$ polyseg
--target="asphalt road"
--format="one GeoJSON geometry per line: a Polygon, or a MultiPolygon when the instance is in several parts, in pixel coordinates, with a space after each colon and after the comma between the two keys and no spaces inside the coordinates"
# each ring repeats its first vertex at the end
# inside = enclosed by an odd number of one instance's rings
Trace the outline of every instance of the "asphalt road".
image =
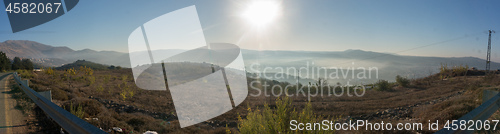
{"type": "Polygon", "coordinates": [[[17,109],[15,109],[16,103],[16,102],[11,96],[11,94],[9,94],[10,89],[9,80],[13,78],[12,73],[0,73],[0,134],[10,134],[14,133],[16,134],[21,133],[25,133],[26,131],[25,119],[26,119],[22,113],[22,112],[17,109]]]}

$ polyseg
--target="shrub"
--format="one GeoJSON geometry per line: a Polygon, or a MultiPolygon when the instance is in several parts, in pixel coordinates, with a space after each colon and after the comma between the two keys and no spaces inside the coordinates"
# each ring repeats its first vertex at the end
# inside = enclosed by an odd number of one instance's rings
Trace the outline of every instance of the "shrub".
{"type": "Polygon", "coordinates": [[[123,91],[119,94],[121,96],[123,100],[126,100],[127,96],[127,92],[123,91]]]}
{"type": "Polygon", "coordinates": [[[90,76],[88,77],[87,78],[88,82],[88,86],[90,86],[96,82],[94,81],[96,81],[94,76],[90,76]]]}
{"type": "Polygon", "coordinates": [[[109,80],[110,82],[111,76],[112,75],[105,75],[104,74],[103,79],[104,84],[108,84],[109,80]]]}
{"type": "Polygon", "coordinates": [[[140,126],[141,128],[145,123],[146,122],[141,119],[137,118],[133,118],[131,119],[128,121],[127,120],[127,124],[132,125],[130,126],[134,127],[134,130],[140,130],[140,126]]]}
{"type": "Polygon", "coordinates": [[[391,87],[390,83],[386,80],[380,80],[376,83],[375,84],[376,87],[375,90],[380,91],[388,91],[392,90],[391,87]]]}
{"type": "Polygon", "coordinates": [[[34,74],[32,73],[30,72],[32,71],[24,70],[16,70],[17,73],[23,78],[29,79],[34,78],[34,74]]]}
{"type": "Polygon", "coordinates": [[[67,81],[68,81],[69,88],[73,87],[72,86],[72,81],[71,83],[72,79],[72,75],[73,76],[77,75],[77,73],[75,69],[73,68],[69,69],[67,69],[64,74],[64,77],[65,75],[67,81]]]}
{"type": "Polygon", "coordinates": [[[292,107],[290,98],[286,97],[276,100],[276,109],[272,110],[266,103],[262,111],[258,110],[260,109],[253,110],[250,108],[248,108],[248,113],[245,119],[242,119],[241,116],[238,116],[239,125],[238,126],[239,131],[244,134],[251,133],[333,133],[333,131],[306,131],[302,132],[292,131],[290,128],[290,122],[292,119],[298,122],[319,122],[323,120],[323,116],[318,116],[313,113],[311,104],[309,101],[301,112],[297,112],[292,107]]]}
{"type": "Polygon", "coordinates": [[[127,81],[128,77],[128,75],[122,75],[121,78],[122,81],[125,82],[127,81]]]}
{"type": "Polygon", "coordinates": [[[52,95],[53,99],[58,100],[64,101],[68,100],[68,96],[65,91],[63,91],[60,89],[53,89],[52,91],[51,89],[51,93],[54,95],[52,95]]]}
{"type": "Polygon", "coordinates": [[[84,100],[79,103],[79,105],[80,105],[85,109],[83,109],[85,114],[87,114],[89,116],[93,117],[100,113],[101,111],[102,113],[102,109],[100,109],[104,106],[101,103],[95,100],[90,100],[90,99],[88,100],[84,100]]]}
{"type": "Polygon", "coordinates": [[[443,62],[440,67],[440,70],[439,75],[442,80],[445,78],[449,77],[462,76],[466,75],[467,72],[469,67],[467,66],[469,65],[462,66],[464,65],[454,66],[450,69],[447,64],[443,64],[443,62]]]}
{"type": "Polygon", "coordinates": [[[73,76],[77,74],[77,71],[73,68],[69,69],[68,70],[67,68],[66,73],[65,75],[69,77],[69,76],[73,76]]]}
{"type": "Polygon", "coordinates": [[[84,74],[89,76],[93,75],[93,71],[94,72],[92,68],[84,66],[80,66],[80,70],[79,68],[80,72],[84,73],[84,74]]]}
{"type": "Polygon", "coordinates": [[[128,94],[131,99],[134,95],[134,91],[132,90],[128,90],[128,94]]]}
{"type": "Polygon", "coordinates": [[[410,83],[410,82],[411,81],[406,78],[402,77],[399,75],[396,76],[396,81],[398,84],[399,85],[403,87],[408,87],[410,83]]]}
{"type": "Polygon", "coordinates": [[[452,75],[455,76],[461,76],[466,75],[467,72],[469,67],[468,66],[468,65],[463,66],[461,65],[457,66],[454,66],[452,69],[452,75]]]}
{"type": "Polygon", "coordinates": [[[449,70],[447,66],[447,64],[445,64],[441,63],[439,75],[441,80],[445,78],[447,74],[448,75],[449,74],[449,70]]]}
{"type": "Polygon", "coordinates": [[[54,75],[54,70],[53,69],[49,67],[49,68],[45,70],[45,73],[49,75],[54,75]]]}
{"type": "Polygon", "coordinates": [[[103,84],[99,85],[96,89],[97,92],[102,92],[104,89],[102,85],[103,84]]]}
{"type": "Polygon", "coordinates": [[[127,84],[127,82],[123,82],[122,84],[119,84],[117,85],[118,89],[122,89],[122,90],[119,95],[121,96],[123,100],[127,100],[125,99],[130,98],[134,96],[134,92],[131,88],[130,90],[130,85],[127,84]],[[123,86],[121,85],[123,84],[123,86]]]}
{"type": "Polygon", "coordinates": [[[73,103],[71,103],[69,109],[66,109],[66,107],[62,107],[65,109],[70,111],[69,112],[78,117],[82,119],[83,119],[85,113],[82,106],[80,105],[77,106],[79,107],[73,106],[73,103]]]}

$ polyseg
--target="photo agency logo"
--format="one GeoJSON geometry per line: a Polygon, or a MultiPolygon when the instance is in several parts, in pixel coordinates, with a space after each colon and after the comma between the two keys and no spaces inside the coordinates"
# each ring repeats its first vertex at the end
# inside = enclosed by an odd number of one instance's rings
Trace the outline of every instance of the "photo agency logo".
{"type": "Polygon", "coordinates": [[[19,32],[48,22],[63,15],[71,10],[78,4],[79,0],[4,0],[5,10],[9,19],[11,27],[13,33],[19,32]]]}
{"type": "Polygon", "coordinates": [[[172,97],[181,128],[189,126],[205,121],[222,114],[230,110],[244,101],[248,93],[246,74],[240,49],[237,45],[222,43],[216,43],[206,44],[203,32],[197,13],[196,7],[193,5],[160,16],[151,20],[136,28],[130,35],[128,39],[129,55],[135,83],[140,88],[147,90],[169,90],[172,97]]]}

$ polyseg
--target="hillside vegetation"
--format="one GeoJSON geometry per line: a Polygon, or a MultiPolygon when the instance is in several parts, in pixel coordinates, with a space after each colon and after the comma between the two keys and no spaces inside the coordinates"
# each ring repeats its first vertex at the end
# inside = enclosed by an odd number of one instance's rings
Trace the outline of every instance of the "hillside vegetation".
{"type": "Polygon", "coordinates": [[[116,67],[112,65],[110,66],[105,65],[96,63],[90,61],[82,60],[78,60],[74,62],[69,64],[66,64],[60,67],[56,67],[55,69],[60,70],[65,70],[75,68],[86,67],[90,68],[94,70],[100,70],[117,69],[121,69],[121,67],[119,66],[116,67]]]}
{"type": "MultiPolygon", "coordinates": [[[[279,96],[266,96],[272,94],[272,90],[263,90],[263,83],[268,84],[270,88],[275,85],[283,86],[290,84],[273,80],[257,79],[251,77],[247,79],[249,84],[253,81],[260,81],[250,86],[259,87],[260,91],[249,88],[249,94],[262,93],[258,96],[248,96],[243,103],[232,110],[208,121],[196,125],[180,129],[172,99],[169,91],[143,90],[135,85],[131,69],[99,70],[84,66],[75,66],[75,68],[60,70],[47,69],[43,72],[32,73],[23,71],[22,76],[31,79],[31,87],[37,91],[44,91],[51,90],[53,94],[53,99],[55,103],[98,127],[108,130],[114,127],[119,127],[128,132],[144,132],[148,130],[152,130],[162,133],[178,132],[183,133],[216,133],[277,132],[290,133],[286,130],[288,117],[300,119],[303,117],[309,121],[316,121],[324,119],[335,120],[341,121],[361,119],[373,122],[382,120],[386,122],[425,122],[429,120],[437,120],[441,122],[445,120],[457,119],[481,104],[482,91],[486,89],[497,91],[500,87],[500,79],[498,72],[487,75],[481,75],[481,71],[469,70],[464,66],[451,67],[443,66],[442,72],[420,79],[409,79],[402,77],[397,77],[395,83],[383,81],[383,89],[367,90],[363,97],[354,97],[344,94],[340,96],[318,96],[309,98],[301,95],[287,98],[284,93],[279,96]],[[262,124],[266,129],[258,128],[262,126],[253,124],[262,124]],[[300,114],[307,113],[307,116],[300,114]]],[[[298,90],[293,86],[287,92],[294,93],[298,90]]],[[[321,89],[312,88],[304,92],[315,92],[321,89]]],[[[351,133],[353,132],[337,131],[334,133],[351,133]]],[[[359,91],[350,87],[349,92],[359,91]]],[[[339,89],[335,88],[334,93],[341,93],[339,89]]],[[[432,131],[417,131],[423,133],[432,133],[432,131]]],[[[293,133],[306,133],[302,131],[294,131],[293,133]]],[[[375,83],[374,87],[380,86],[375,83]]],[[[323,92],[326,95],[330,93],[323,92]]],[[[322,131],[318,133],[326,133],[322,131]]]]}

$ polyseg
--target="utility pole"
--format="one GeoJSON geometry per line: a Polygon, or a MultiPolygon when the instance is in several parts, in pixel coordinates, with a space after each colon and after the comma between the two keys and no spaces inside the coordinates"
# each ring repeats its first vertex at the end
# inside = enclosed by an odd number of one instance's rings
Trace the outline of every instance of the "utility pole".
{"type": "Polygon", "coordinates": [[[491,51],[491,33],[495,33],[495,31],[491,30],[489,30],[488,46],[486,64],[486,73],[488,73],[490,69],[490,65],[491,51]]]}

